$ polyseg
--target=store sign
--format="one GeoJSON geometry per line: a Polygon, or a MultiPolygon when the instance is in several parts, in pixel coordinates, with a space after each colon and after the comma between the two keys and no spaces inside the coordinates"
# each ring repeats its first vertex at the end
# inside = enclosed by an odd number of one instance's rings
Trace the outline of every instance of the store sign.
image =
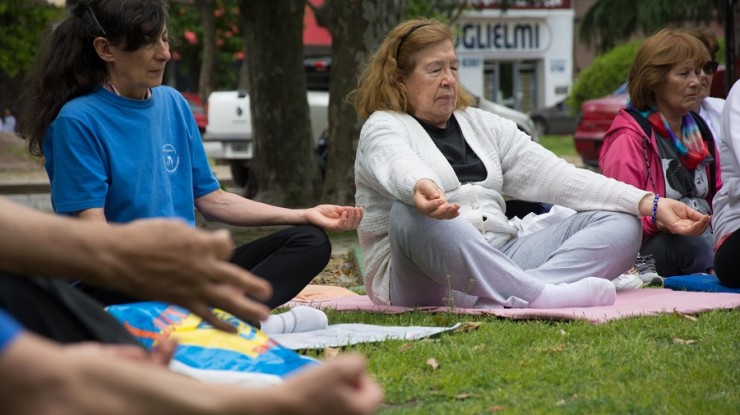
{"type": "Polygon", "coordinates": [[[534,52],[546,49],[550,41],[550,33],[548,27],[544,22],[536,21],[502,21],[496,22],[486,21],[461,23],[460,28],[460,34],[456,40],[456,49],[467,51],[497,51],[520,52],[534,52]]]}

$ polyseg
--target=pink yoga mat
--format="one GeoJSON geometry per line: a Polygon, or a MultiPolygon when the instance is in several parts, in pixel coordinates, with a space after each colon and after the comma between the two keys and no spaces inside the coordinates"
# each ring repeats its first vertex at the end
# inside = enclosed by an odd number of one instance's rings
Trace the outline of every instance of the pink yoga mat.
{"type": "Polygon", "coordinates": [[[307,305],[323,309],[335,309],[341,311],[362,311],[380,313],[399,313],[417,310],[433,312],[449,312],[461,314],[483,314],[515,319],[575,320],[582,319],[594,323],[602,323],[610,320],[635,316],[657,315],[663,313],[678,312],[684,314],[693,314],[714,309],[734,309],[740,307],[740,294],[726,293],[686,292],[660,288],[648,288],[620,291],[614,305],[602,307],[545,309],[469,309],[438,307],[411,308],[396,306],[373,305],[368,296],[349,296],[320,299],[315,298],[310,301],[292,301],[286,306],[307,305]]]}

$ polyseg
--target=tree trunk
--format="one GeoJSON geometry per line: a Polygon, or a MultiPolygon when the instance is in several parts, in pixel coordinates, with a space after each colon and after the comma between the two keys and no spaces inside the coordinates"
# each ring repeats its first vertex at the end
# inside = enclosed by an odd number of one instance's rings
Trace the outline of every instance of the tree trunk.
{"type": "Polygon", "coordinates": [[[369,53],[375,50],[384,36],[396,24],[396,10],[392,1],[378,0],[332,0],[330,7],[331,11],[330,30],[332,34],[332,56],[329,109],[328,157],[322,196],[322,201],[345,205],[354,205],[354,162],[359,134],[363,121],[357,117],[355,110],[346,100],[347,94],[356,86],[357,72],[366,59],[369,53]]]}
{"type": "Polygon", "coordinates": [[[314,146],[310,125],[302,52],[302,41],[304,6],[303,1],[278,0],[274,1],[252,0],[240,0],[240,8],[244,21],[247,60],[249,67],[250,101],[254,140],[254,155],[248,181],[256,180],[258,192],[255,198],[267,203],[292,207],[303,207],[312,205],[316,202],[320,180],[319,173],[313,150],[314,146]]]}
{"type": "Polygon", "coordinates": [[[246,59],[239,64],[239,70],[237,78],[237,90],[249,90],[249,67],[246,59]]]}
{"type": "Polygon", "coordinates": [[[195,4],[200,15],[203,28],[202,45],[202,56],[201,67],[199,75],[198,92],[202,102],[206,102],[213,89],[213,73],[216,59],[215,38],[214,0],[196,0],[195,4]]]}

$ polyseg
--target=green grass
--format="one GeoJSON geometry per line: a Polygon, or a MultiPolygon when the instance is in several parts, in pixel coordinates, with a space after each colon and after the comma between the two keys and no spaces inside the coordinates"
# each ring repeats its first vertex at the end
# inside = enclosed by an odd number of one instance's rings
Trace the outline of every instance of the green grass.
{"type": "Polygon", "coordinates": [[[540,144],[560,157],[578,157],[574,144],[572,135],[546,135],[541,137],[540,138],[540,144]]]}
{"type": "MultiPolygon", "coordinates": [[[[386,391],[381,414],[649,414],[731,414],[740,413],[740,316],[737,311],[719,310],[688,317],[673,313],[656,316],[622,319],[598,325],[582,322],[515,321],[487,316],[468,316],[414,312],[395,315],[328,311],[330,324],[359,323],[395,326],[450,326],[457,322],[481,322],[476,331],[450,333],[424,340],[369,343],[343,348],[342,353],[358,353],[367,356],[370,372],[386,391]],[[440,364],[436,370],[426,363],[432,357],[440,364]]],[[[570,136],[544,136],[541,144],[560,156],[577,156],[570,136]]],[[[237,241],[248,240],[255,236],[236,231],[234,235],[237,241]]],[[[323,351],[305,351],[308,355],[323,358],[323,351]]]]}
{"type": "MultiPolygon", "coordinates": [[[[330,324],[359,323],[394,326],[451,326],[459,321],[481,323],[476,331],[446,333],[433,338],[416,341],[391,341],[361,344],[344,348],[342,352],[363,354],[367,357],[371,373],[383,387],[386,395],[381,414],[690,414],[737,414],[740,402],[740,317],[735,310],[717,310],[690,317],[672,312],[657,316],[628,318],[597,325],[582,321],[517,321],[493,317],[413,312],[393,315],[328,310],[330,324]],[[426,362],[432,357],[440,366],[435,370],[426,362]]],[[[322,358],[323,351],[305,351],[309,355],[322,358]]]]}
{"type": "MultiPolygon", "coordinates": [[[[674,314],[624,319],[598,325],[581,322],[514,321],[495,318],[414,312],[396,315],[328,311],[331,324],[359,322],[382,325],[407,325],[448,326],[460,321],[482,322],[478,330],[440,335],[435,338],[417,341],[393,341],[355,345],[343,351],[364,354],[369,359],[369,370],[385,389],[386,397],[381,414],[626,414],[723,414],[738,413],[740,401],[740,319],[736,311],[719,310],[702,314],[695,318],[674,314]],[[440,364],[436,371],[425,362],[432,357],[440,364]]],[[[321,358],[320,352],[307,353],[321,358]]]]}

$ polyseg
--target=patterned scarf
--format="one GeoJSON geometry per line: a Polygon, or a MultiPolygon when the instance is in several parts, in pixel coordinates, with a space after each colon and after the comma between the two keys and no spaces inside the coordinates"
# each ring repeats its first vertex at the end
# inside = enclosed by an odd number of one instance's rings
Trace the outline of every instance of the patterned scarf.
{"type": "Polygon", "coordinates": [[[658,135],[670,141],[673,147],[679,155],[680,160],[687,170],[692,171],[698,167],[703,166],[713,161],[712,157],[709,153],[698,125],[696,121],[690,113],[684,115],[682,119],[681,130],[683,139],[679,139],[671,129],[665,118],[656,109],[651,109],[648,113],[647,118],[658,135]]]}

